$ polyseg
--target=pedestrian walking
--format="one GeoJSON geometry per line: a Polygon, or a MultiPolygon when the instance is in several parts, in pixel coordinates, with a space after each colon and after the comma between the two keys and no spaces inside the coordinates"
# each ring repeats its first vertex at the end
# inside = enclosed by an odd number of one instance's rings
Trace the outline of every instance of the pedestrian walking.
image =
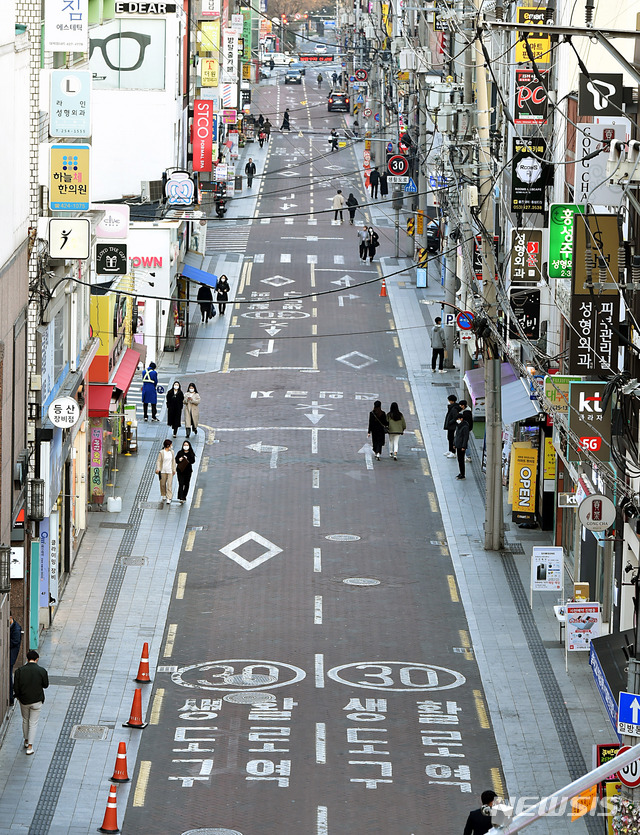
{"type": "Polygon", "coordinates": [[[269,68],[272,73],[275,67],[275,62],[273,58],[274,57],[271,57],[269,63],[269,68]]]}
{"type": "Polygon", "coordinates": [[[371,197],[376,200],[378,196],[378,189],[379,185],[380,177],[377,167],[374,167],[369,176],[369,180],[371,191],[371,197]]]}
{"type": "Polygon", "coordinates": [[[289,108],[286,108],[283,118],[283,121],[281,127],[281,131],[290,131],[290,117],[289,108]]]}
{"type": "Polygon", "coordinates": [[[207,323],[215,313],[212,309],[213,297],[211,288],[207,285],[202,284],[199,289],[197,295],[197,301],[200,307],[201,317],[201,323],[207,323]]]}
{"type": "Polygon", "coordinates": [[[32,755],[34,751],[33,745],[41,710],[45,700],[44,690],[48,688],[49,684],[48,674],[45,668],[38,665],[39,655],[36,650],[31,649],[26,653],[27,663],[16,670],[14,677],[14,693],[20,704],[23,727],[24,746],[26,755],[32,755]]]}
{"type": "Polygon", "coordinates": [[[359,133],[360,127],[359,122],[357,118],[354,118],[354,120],[352,124],[352,128],[354,135],[354,136],[357,140],[359,137],[359,133]]]}
{"type": "MultiPolygon", "coordinates": [[[[474,421],[471,409],[470,409],[466,400],[460,400],[458,404],[460,408],[460,413],[467,424],[468,424],[469,428],[470,436],[473,429],[474,421]]],[[[471,458],[469,454],[470,450],[470,447],[467,447],[467,453],[465,457],[466,462],[469,463],[471,462],[471,458]]]]}
{"type": "Polygon", "coordinates": [[[175,457],[177,471],[178,487],[178,501],[182,504],[184,504],[188,494],[194,463],[195,465],[195,454],[190,442],[185,440],[175,457]]]}
{"type": "Polygon", "coordinates": [[[396,402],[392,402],[387,415],[390,451],[390,456],[397,460],[397,456],[399,439],[406,429],[406,421],[396,402]]]}
{"type": "Polygon", "coordinates": [[[155,470],[159,477],[161,498],[161,502],[170,504],[172,499],[172,487],[173,477],[176,472],[176,462],[171,439],[166,439],[163,443],[163,449],[158,453],[155,470]]]}
{"type": "Polygon", "coordinates": [[[388,182],[388,175],[386,171],[383,171],[380,175],[379,186],[380,192],[380,196],[384,198],[388,196],[389,191],[388,182]]]}
{"type": "Polygon", "coordinates": [[[10,696],[9,701],[10,705],[14,705],[13,673],[13,669],[18,657],[22,640],[22,629],[19,623],[14,618],[10,612],[9,620],[10,628],[9,627],[10,659],[10,696]]]}
{"type": "Polygon", "coordinates": [[[338,134],[335,128],[332,128],[330,134],[330,135],[328,140],[331,146],[331,152],[338,151],[338,143],[339,139],[338,134]]]}
{"type": "Polygon", "coordinates": [[[342,86],[343,78],[342,72],[341,71],[338,75],[338,86],[340,87],[342,86]]]}
{"type": "Polygon", "coordinates": [[[157,413],[157,393],[158,377],[156,369],[156,363],[150,362],[148,367],[143,371],[142,380],[142,396],[143,414],[144,422],[148,422],[148,406],[151,405],[152,417],[152,421],[158,422],[157,413]]]}
{"type": "Polygon", "coordinates": [[[216,286],[216,298],[218,303],[218,307],[220,315],[224,315],[225,313],[228,300],[228,295],[230,291],[230,286],[226,274],[222,274],[218,280],[216,286]]]}
{"type": "Polygon", "coordinates": [[[332,74],[331,78],[332,78],[333,87],[335,87],[337,84],[338,79],[338,75],[336,71],[335,70],[332,74]]]}
{"type": "Polygon", "coordinates": [[[318,73],[317,79],[317,83],[318,89],[320,89],[323,81],[323,77],[321,73],[318,73]]]}
{"type": "Polygon", "coordinates": [[[357,198],[351,192],[346,201],[346,205],[348,208],[350,221],[350,225],[354,225],[356,211],[359,205],[357,198]]]}
{"type": "Polygon", "coordinates": [[[343,221],[343,217],[344,197],[340,189],[338,189],[336,194],[333,198],[332,207],[334,210],[334,221],[338,221],[338,216],[341,224],[343,221]]]}
{"type": "Polygon", "coordinates": [[[197,390],[195,383],[190,383],[184,398],[184,418],[185,422],[186,436],[189,437],[192,429],[196,435],[199,422],[199,406],[201,397],[197,390]]]}
{"type": "Polygon", "coordinates": [[[447,433],[448,447],[448,451],[444,453],[445,457],[455,458],[454,436],[456,427],[456,422],[460,409],[455,395],[449,395],[447,410],[444,421],[443,428],[447,433]]]}
{"type": "Polygon", "coordinates": [[[382,449],[385,444],[386,436],[388,432],[388,425],[387,416],[381,407],[381,401],[376,399],[372,410],[369,414],[368,435],[371,439],[372,447],[377,460],[380,460],[382,449]]]}
{"type": "Polygon", "coordinates": [[[262,128],[259,132],[258,136],[258,140],[260,148],[262,148],[266,137],[266,135],[263,129],[262,128]]]}
{"type": "Polygon", "coordinates": [[[256,173],[256,166],[251,157],[250,157],[248,161],[245,166],[245,173],[247,177],[247,184],[250,189],[252,186],[253,179],[256,173]]]}
{"type": "Polygon", "coordinates": [[[482,806],[478,809],[471,811],[464,828],[463,835],[485,835],[492,827],[491,808],[498,795],[492,790],[486,790],[481,795],[481,800],[482,806]]]}
{"type": "Polygon", "coordinates": [[[270,139],[270,134],[272,126],[270,121],[267,116],[267,118],[264,123],[263,128],[266,142],[268,143],[270,139]]]}
{"type": "Polygon", "coordinates": [[[444,357],[446,344],[444,331],[442,325],[442,321],[441,317],[436,317],[434,325],[431,330],[431,341],[432,353],[431,364],[432,372],[436,372],[436,365],[439,360],[439,369],[440,373],[446,373],[443,367],[444,363],[444,357]]]}
{"type": "Polygon", "coordinates": [[[454,445],[456,452],[459,468],[459,473],[456,477],[459,481],[466,478],[465,465],[466,451],[468,447],[469,435],[469,426],[463,417],[459,412],[456,421],[456,426],[454,436],[454,445]]]}
{"type": "Polygon", "coordinates": [[[177,432],[181,424],[182,413],[184,401],[184,394],[178,381],[175,381],[172,388],[168,391],[166,396],[167,410],[167,420],[168,426],[172,428],[174,439],[177,435],[177,432]]]}
{"type": "Polygon", "coordinates": [[[372,226],[368,228],[369,233],[368,248],[368,252],[370,263],[373,263],[374,257],[377,249],[379,245],[379,237],[377,233],[372,226]]]}
{"type": "Polygon", "coordinates": [[[263,114],[260,114],[257,121],[259,129],[262,129],[265,121],[263,114]]]}
{"type": "Polygon", "coordinates": [[[360,260],[365,263],[367,258],[369,247],[369,231],[367,226],[363,225],[362,229],[358,231],[359,249],[360,260]]]}

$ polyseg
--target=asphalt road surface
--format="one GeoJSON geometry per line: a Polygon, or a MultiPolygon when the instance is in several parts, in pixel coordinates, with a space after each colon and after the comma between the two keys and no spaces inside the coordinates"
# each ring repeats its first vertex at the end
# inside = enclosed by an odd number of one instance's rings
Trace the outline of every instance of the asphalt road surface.
{"type": "MultiPolygon", "coordinates": [[[[327,114],[325,93],[317,90],[314,70],[309,70],[303,86],[265,85],[259,105],[277,128],[285,107],[291,110],[291,134],[274,131],[264,171],[253,185],[261,190],[248,242],[237,304],[226,311],[232,319],[222,372],[200,375],[201,415],[207,438],[170,609],[150,706],[122,831],[146,833],[294,833],[298,835],[418,835],[460,832],[481,791],[501,784],[500,761],[442,528],[439,506],[418,427],[391,309],[380,293],[377,266],[359,262],[355,227],[332,223],[331,200],[337,188],[365,200],[359,181],[363,143],[329,153],[328,129],[345,126],[342,114],[327,114]],[[399,460],[373,461],[366,433],[369,410],[376,399],[398,402],[409,426],[400,443],[399,460]]],[[[381,230],[381,254],[392,254],[392,230],[381,230]]]]}

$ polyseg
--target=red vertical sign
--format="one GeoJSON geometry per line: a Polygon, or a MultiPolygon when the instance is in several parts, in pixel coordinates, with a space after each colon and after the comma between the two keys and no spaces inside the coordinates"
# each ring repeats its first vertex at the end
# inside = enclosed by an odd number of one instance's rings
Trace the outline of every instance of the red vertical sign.
{"type": "Polygon", "coordinates": [[[193,172],[210,172],[212,168],[212,135],[213,113],[213,102],[209,100],[203,100],[195,99],[194,104],[194,115],[192,131],[193,161],[193,172]]]}

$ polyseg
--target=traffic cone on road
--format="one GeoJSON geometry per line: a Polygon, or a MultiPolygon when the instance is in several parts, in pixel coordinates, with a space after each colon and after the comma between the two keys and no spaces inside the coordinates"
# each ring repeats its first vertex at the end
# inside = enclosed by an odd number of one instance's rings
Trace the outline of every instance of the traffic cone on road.
{"type": "Polygon", "coordinates": [[[120,741],[113,775],[110,779],[114,782],[128,782],[130,779],[128,775],[127,766],[126,744],[120,741]]]}
{"type": "Polygon", "coordinates": [[[144,642],[143,648],[137,676],[135,679],[136,682],[149,682],[151,681],[149,673],[149,646],[147,642],[144,642]]]}
{"type": "Polygon", "coordinates": [[[382,282],[380,294],[380,297],[387,297],[387,293],[386,284],[385,280],[383,278],[382,282]]]}
{"type": "Polygon", "coordinates": [[[110,787],[109,797],[107,803],[103,824],[98,830],[103,833],[109,833],[113,835],[120,832],[117,823],[117,812],[116,791],[117,787],[115,785],[110,787]]]}
{"type": "Polygon", "coordinates": [[[146,728],[147,724],[142,721],[142,708],[141,689],[137,688],[135,691],[129,721],[123,724],[123,727],[128,727],[140,729],[146,728]]]}

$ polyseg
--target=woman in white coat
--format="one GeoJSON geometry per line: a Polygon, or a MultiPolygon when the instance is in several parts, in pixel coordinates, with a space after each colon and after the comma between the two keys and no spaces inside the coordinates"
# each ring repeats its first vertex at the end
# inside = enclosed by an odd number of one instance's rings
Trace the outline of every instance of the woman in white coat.
{"type": "Polygon", "coordinates": [[[189,437],[192,429],[196,435],[199,422],[199,405],[201,398],[194,383],[190,383],[184,398],[184,418],[187,438],[189,437]]]}

